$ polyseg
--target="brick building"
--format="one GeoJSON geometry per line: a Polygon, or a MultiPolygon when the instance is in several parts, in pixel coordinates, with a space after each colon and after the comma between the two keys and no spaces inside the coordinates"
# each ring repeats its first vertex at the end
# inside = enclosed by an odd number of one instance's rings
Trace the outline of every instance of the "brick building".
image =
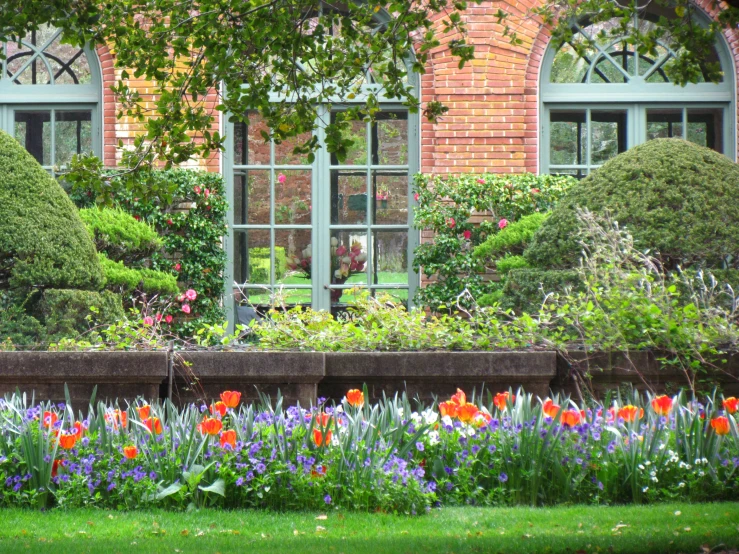
{"type": "MultiPolygon", "coordinates": [[[[720,63],[724,77],[720,84],[701,82],[681,87],[671,83],[663,68],[673,54],[665,45],[658,46],[656,56],[641,56],[619,39],[599,39],[584,54],[568,43],[556,50],[549,44],[548,30],[526,14],[538,0],[508,1],[470,5],[464,16],[477,57],[461,71],[444,43],[432,53],[425,75],[411,77],[423,101],[438,100],[450,108],[438,124],[427,123],[389,100],[376,124],[356,123],[351,132],[356,144],[343,163],[321,150],[312,164],[292,154],[292,144],[264,144],[259,133],[264,125],[255,117],[249,127],[219,122],[228,139],[226,153],[191,162],[193,167],[224,173],[232,206],[225,246],[229,254],[227,307],[247,297],[254,304],[266,303],[276,290],[290,303],[308,303],[323,309],[352,301],[346,289],[358,284],[389,292],[403,300],[412,297],[420,279],[411,270],[412,252],[420,237],[411,227],[413,198],[410,183],[413,173],[520,172],[565,173],[582,177],[614,155],[653,137],[680,136],[720,151],[735,161],[737,153],[736,71],[739,60],[739,33],[729,29],[716,42],[712,61],[720,63]],[[521,44],[513,46],[496,20],[499,7],[509,12],[521,44]],[[232,296],[234,282],[242,291],[232,296]]],[[[102,157],[106,165],[116,165],[119,140],[125,145],[141,130],[136,120],[115,117],[119,108],[109,88],[121,76],[107,47],[77,49],[61,43],[55,29],[46,28],[28,36],[22,46],[8,43],[0,87],[0,128],[13,133],[50,172],[65,164],[73,153],[92,150],[102,157]]],[[[668,12],[650,4],[633,24],[647,28],[668,12]]],[[[574,29],[573,43],[609,27],[582,24],[574,29]]],[[[711,0],[698,0],[698,24],[716,16],[711,0]]],[[[146,82],[130,82],[143,96],[150,93],[146,82]]],[[[332,116],[326,107],[320,117],[325,121],[332,116]]],[[[368,73],[367,86],[376,86],[368,73]]],[[[389,19],[380,14],[378,25],[389,19]]]]}

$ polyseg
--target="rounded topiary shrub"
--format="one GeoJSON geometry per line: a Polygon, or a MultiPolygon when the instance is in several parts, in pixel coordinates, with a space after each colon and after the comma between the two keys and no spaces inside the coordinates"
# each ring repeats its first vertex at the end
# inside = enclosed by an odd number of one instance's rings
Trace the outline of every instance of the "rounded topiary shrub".
{"type": "Polygon", "coordinates": [[[715,151],[678,139],[657,139],[635,147],[617,156],[569,190],[537,232],[525,254],[526,261],[533,266],[548,268],[565,268],[575,266],[581,253],[578,237],[577,207],[597,213],[610,212],[610,216],[633,235],[636,246],[657,256],[668,270],[678,266],[702,265],[708,267],[721,267],[725,262],[734,267],[739,267],[739,166],[715,151]]]}
{"type": "Polygon", "coordinates": [[[62,188],[17,141],[0,130],[0,289],[13,289],[17,290],[45,288],[81,289],[98,290],[103,286],[103,276],[94,246],[75,207],[62,188]]]}

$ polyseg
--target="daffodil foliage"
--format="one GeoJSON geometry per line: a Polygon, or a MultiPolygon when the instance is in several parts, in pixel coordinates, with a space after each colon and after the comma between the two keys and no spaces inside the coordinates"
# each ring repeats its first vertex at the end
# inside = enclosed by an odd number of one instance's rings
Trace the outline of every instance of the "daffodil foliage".
{"type": "MultiPolygon", "coordinates": [[[[356,103],[327,127],[323,145],[341,159],[352,142],[341,131],[349,126],[346,120],[372,118],[382,97],[394,99],[416,112],[421,106],[408,75],[412,72],[423,73],[430,50],[447,34],[453,35],[449,46],[461,65],[473,57],[473,48],[464,41],[465,31],[460,12],[466,8],[465,0],[382,0],[339,2],[316,0],[118,0],[99,4],[96,0],[34,2],[7,0],[0,2],[0,39],[22,36],[31,29],[47,23],[64,28],[66,40],[105,43],[114,51],[122,79],[113,88],[123,107],[119,114],[139,120],[146,125],[146,134],[139,137],[128,161],[135,163],[158,161],[176,165],[196,156],[205,156],[223,147],[224,137],[216,130],[213,106],[205,102],[217,94],[216,109],[240,121],[247,121],[247,110],[259,110],[269,123],[273,140],[280,141],[315,127],[318,105],[350,100],[356,103]],[[133,79],[153,82],[140,91],[133,79]]],[[[425,115],[434,120],[444,109],[437,102],[425,106],[425,115]]],[[[319,146],[317,137],[298,147],[309,155],[319,146]]],[[[78,170],[95,164],[78,164],[78,170]]]]}

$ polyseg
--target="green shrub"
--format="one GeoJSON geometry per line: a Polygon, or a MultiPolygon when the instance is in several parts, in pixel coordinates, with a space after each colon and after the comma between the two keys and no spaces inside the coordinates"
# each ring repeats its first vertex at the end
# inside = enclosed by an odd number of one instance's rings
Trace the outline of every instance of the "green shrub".
{"type": "Polygon", "coordinates": [[[123,318],[124,314],[120,296],[109,291],[98,292],[64,289],[47,289],[43,294],[37,308],[39,318],[44,322],[49,339],[74,337],[89,330],[92,326],[114,323],[123,318]]]}
{"type": "Polygon", "coordinates": [[[123,261],[127,264],[147,258],[162,247],[162,240],[156,231],[149,225],[136,219],[131,215],[120,209],[102,208],[85,208],[80,210],[80,215],[99,252],[104,252],[110,260],[123,261]]]}
{"type": "Polygon", "coordinates": [[[502,277],[506,276],[511,270],[528,268],[529,266],[523,256],[517,255],[507,255],[496,260],[496,269],[498,274],[502,277]]]}
{"type": "Polygon", "coordinates": [[[715,151],[678,139],[660,139],[647,142],[617,156],[570,189],[536,234],[525,256],[530,265],[545,268],[566,268],[575,266],[581,254],[581,247],[577,239],[577,207],[603,215],[607,210],[611,217],[632,234],[636,248],[652,252],[668,270],[678,266],[703,265],[707,267],[721,267],[725,263],[739,268],[739,185],[739,166],[715,151]]]}
{"type": "Polygon", "coordinates": [[[434,240],[420,245],[415,249],[414,269],[436,279],[416,292],[415,303],[436,309],[439,305],[451,305],[465,289],[477,298],[492,290],[493,285],[483,279],[484,259],[473,255],[474,248],[490,237],[499,233],[502,219],[510,226],[528,215],[549,210],[575,181],[572,177],[528,174],[517,175],[501,174],[445,176],[417,175],[415,182],[418,204],[414,212],[415,228],[434,231],[434,240]],[[476,226],[469,220],[473,212],[492,212],[492,218],[476,226]]]}
{"type": "Polygon", "coordinates": [[[33,288],[71,288],[98,290],[103,286],[103,277],[93,244],[88,235],[75,207],[61,187],[17,141],[4,132],[0,131],[0,289],[29,290],[33,288]]]}
{"type": "Polygon", "coordinates": [[[106,281],[106,288],[121,293],[129,293],[134,291],[142,284],[142,291],[150,295],[156,294],[163,295],[177,295],[179,291],[176,278],[171,274],[161,271],[144,268],[134,268],[126,267],[123,263],[111,260],[101,253],[99,255],[106,281]]]}
{"type": "Polygon", "coordinates": [[[46,342],[46,331],[42,323],[37,319],[30,315],[20,306],[11,302],[0,294],[0,350],[6,347],[3,345],[8,343],[16,347],[30,347],[43,346],[46,342]]]}
{"type": "MultiPolygon", "coordinates": [[[[270,248],[252,248],[249,250],[250,280],[253,283],[270,283],[270,277],[269,273],[270,267],[270,248]]],[[[275,271],[276,279],[280,279],[287,272],[287,261],[284,247],[275,247],[275,271]]]]}
{"type": "Polygon", "coordinates": [[[531,241],[535,233],[541,226],[550,213],[536,213],[523,217],[519,220],[509,224],[503,229],[499,233],[489,236],[486,241],[481,244],[474,249],[474,255],[479,258],[486,259],[494,258],[501,255],[514,254],[522,254],[525,249],[531,241]]]}
{"type": "Polygon", "coordinates": [[[576,271],[569,270],[517,269],[511,271],[507,276],[500,303],[502,309],[512,309],[518,312],[535,313],[539,311],[546,294],[553,292],[561,293],[569,288],[576,290],[581,287],[581,282],[576,271]]]}

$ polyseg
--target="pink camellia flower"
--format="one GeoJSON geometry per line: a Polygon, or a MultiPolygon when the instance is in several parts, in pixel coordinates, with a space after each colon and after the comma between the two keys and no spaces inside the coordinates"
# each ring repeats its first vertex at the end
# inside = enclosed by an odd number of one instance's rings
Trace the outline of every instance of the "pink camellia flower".
{"type": "Polygon", "coordinates": [[[189,314],[191,311],[189,304],[183,304],[181,309],[184,313],[189,314]]]}
{"type": "Polygon", "coordinates": [[[501,230],[508,226],[509,222],[506,219],[502,219],[498,222],[498,226],[501,230]]]}
{"type": "Polygon", "coordinates": [[[414,195],[414,199],[417,203],[418,202],[420,197],[419,193],[415,193],[414,195]]]}
{"type": "Polygon", "coordinates": [[[463,235],[466,240],[470,240],[472,234],[470,230],[465,230],[463,233],[463,235]]]}
{"type": "Polygon", "coordinates": [[[478,180],[477,178],[477,183],[482,184],[486,183],[485,182],[485,180],[481,178],[479,178],[478,180]]]}
{"type": "Polygon", "coordinates": [[[176,271],[180,271],[181,269],[181,265],[182,264],[179,263],[175,264],[174,269],[176,271]]]}
{"type": "Polygon", "coordinates": [[[143,319],[143,325],[146,326],[152,326],[154,323],[154,321],[152,317],[148,316],[143,319]]]}
{"type": "Polygon", "coordinates": [[[188,289],[185,293],[185,298],[187,298],[187,300],[193,301],[197,298],[197,294],[195,290],[191,289],[188,289]]]}
{"type": "Polygon", "coordinates": [[[172,315],[168,315],[165,317],[165,321],[167,324],[171,324],[173,320],[173,316],[172,315]]]}
{"type": "Polygon", "coordinates": [[[171,226],[172,224],[173,226],[173,221],[172,219],[168,219],[167,222],[167,224],[171,226]]]}
{"type": "Polygon", "coordinates": [[[200,195],[201,193],[201,187],[197,185],[194,188],[194,190],[195,194],[200,195]]]}
{"type": "Polygon", "coordinates": [[[456,222],[454,218],[450,217],[451,218],[447,218],[446,222],[448,226],[450,229],[454,229],[456,225],[456,222]]]}
{"type": "Polygon", "coordinates": [[[163,317],[161,313],[157,313],[155,317],[155,318],[157,322],[161,322],[163,317]]]}
{"type": "Polygon", "coordinates": [[[210,190],[207,188],[205,188],[204,191],[204,196],[206,199],[208,198],[210,194],[210,190]]]}
{"type": "Polygon", "coordinates": [[[345,253],[346,255],[347,250],[345,246],[343,245],[341,245],[337,247],[336,251],[336,255],[339,256],[344,256],[345,253]]]}
{"type": "Polygon", "coordinates": [[[277,180],[280,184],[284,184],[286,181],[286,177],[284,174],[280,173],[279,172],[277,180]]]}
{"type": "Polygon", "coordinates": [[[177,301],[179,301],[181,303],[185,301],[185,296],[186,295],[182,294],[177,297],[177,301]]]}

